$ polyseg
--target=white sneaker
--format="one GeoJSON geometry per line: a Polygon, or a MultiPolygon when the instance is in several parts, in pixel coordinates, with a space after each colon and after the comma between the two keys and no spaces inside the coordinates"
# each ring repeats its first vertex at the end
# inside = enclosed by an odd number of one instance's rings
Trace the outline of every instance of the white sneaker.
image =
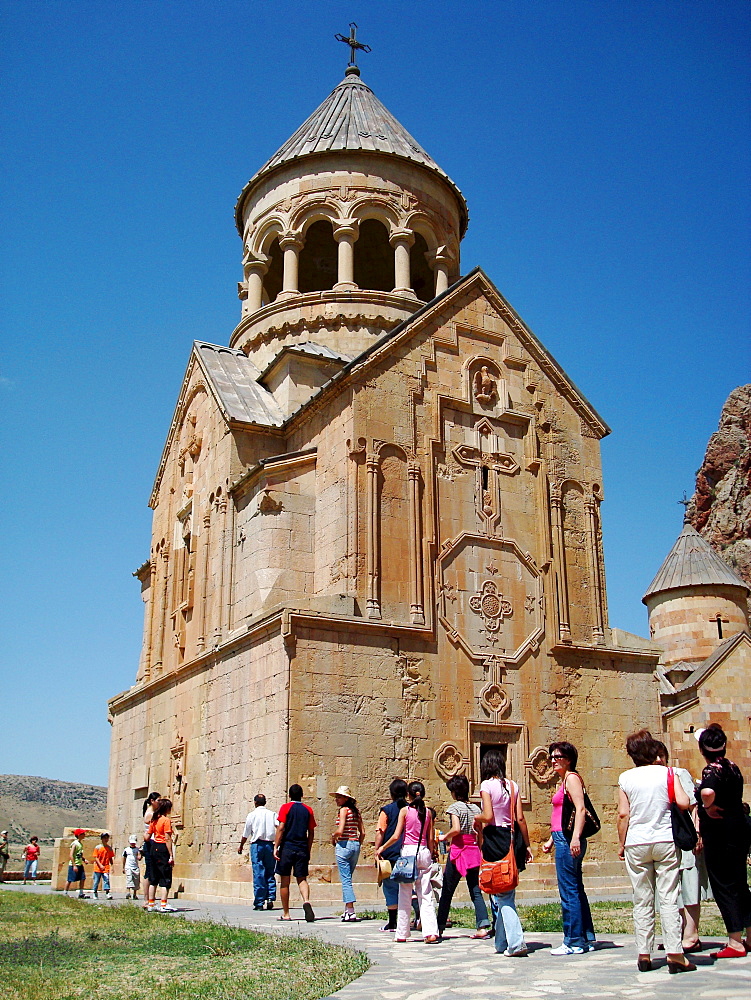
{"type": "Polygon", "coordinates": [[[554,956],[565,956],[575,954],[583,954],[585,950],[581,947],[573,947],[563,944],[556,948],[551,949],[550,954],[554,956]]]}
{"type": "Polygon", "coordinates": [[[154,908],[162,913],[169,912],[176,912],[175,908],[168,905],[163,905],[154,908]]]}

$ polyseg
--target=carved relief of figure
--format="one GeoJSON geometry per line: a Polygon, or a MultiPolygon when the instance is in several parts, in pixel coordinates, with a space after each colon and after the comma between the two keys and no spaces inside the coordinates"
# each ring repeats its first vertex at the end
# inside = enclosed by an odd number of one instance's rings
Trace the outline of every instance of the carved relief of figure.
{"type": "Polygon", "coordinates": [[[496,382],[491,376],[487,366],[483,366],[475,373],[473,384],[474,396],[480,403],[487,404],[491,402],[497,394],[496,382]]]}
{"type": "Polygon", "coordinates": [[[202,445],[202,435],[196,432],[197,416],[192,413],[187,416],[187,423],[191,425],[192,429],[189,433],[186,445],[181,450],[178,459],[181,469],[184,469],[186,455],[190,455],[195,460],[200,453],[202,445]]]}

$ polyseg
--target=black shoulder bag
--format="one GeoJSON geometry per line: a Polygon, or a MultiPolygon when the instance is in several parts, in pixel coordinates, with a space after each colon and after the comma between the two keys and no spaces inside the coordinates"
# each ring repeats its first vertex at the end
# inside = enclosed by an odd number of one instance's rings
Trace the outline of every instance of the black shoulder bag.
{"type": "MultiPolygon", "coordinates": [[[[585,819],[581,835],[582,839],[588,839],[600,832],[601,828],[601,823],[582,782],[585,808],[585,819]]],[[[570,795],[565,787],[565,778],[564,781],[564,800],[562,808],[562,830],[567,840],[571,841],[574,833],[576,810],[570,795]]]]}
{"type": "Polygon", "coordinates": [[[668,797],[670,805],[671,822],[673,837],[676,847],[683,851],[692,851],[698,842],[698,836],[689,810],[684,810],[676,803],[674,786],[675,778],[673,768],[668,768],[667,785],[668,797]]]}

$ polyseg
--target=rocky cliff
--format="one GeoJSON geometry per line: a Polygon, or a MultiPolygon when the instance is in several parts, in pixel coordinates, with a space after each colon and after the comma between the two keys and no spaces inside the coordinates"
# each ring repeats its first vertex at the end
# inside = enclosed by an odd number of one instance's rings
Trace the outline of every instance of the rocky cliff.
{"type": "Polygon", "coordinates": [[[703,463],[697,473],[695,492],[687,509],[687,516],[690,522],[728,563],[739,576],[751,586],[751,385],[744,385],[732,391],[722,410],[718,430],[710,437],[703,463]]]}

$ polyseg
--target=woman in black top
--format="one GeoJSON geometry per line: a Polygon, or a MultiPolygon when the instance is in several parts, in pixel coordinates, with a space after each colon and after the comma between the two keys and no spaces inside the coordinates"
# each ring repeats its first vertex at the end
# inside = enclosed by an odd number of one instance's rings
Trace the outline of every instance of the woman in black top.
{"type": "MultiPolygon", "coordinates": [[[[392,801],[380,809],[374,847],[377,851],[382,844],[388,841],[394,833],[398,820],[400,810],[408,805],[407,800],[408,785],[403,779],[394,779],[389,786],[389,790],[392,801]]],[[[382,886],[387,905],[388,923],[381,929],[386,932],[396,930],[399,884],[394,882],[390,877],[382,882],[382,886]]],[[[382,857],[393,864],[401,853],[401,842],[397,842],[389,848],[384,851],[382,857]]]]}
{"type": "Polygon", "coordinates": [[[726,758],[726,737],[721,727],[713,723],[699,735],[699,747],[706,761],[698,791],[700,829],[709,879],[715,900],[725,923],[729,939],[727,945],[712,956],[716,958],[743,957],[751,946],[751,891],[747,883],[746,860],[749,844],[749,836],[743,808],[743,777],[737,765],[726,758]],[[746,938],[745,946],[741,936],[745,928],[746,938]]]}

